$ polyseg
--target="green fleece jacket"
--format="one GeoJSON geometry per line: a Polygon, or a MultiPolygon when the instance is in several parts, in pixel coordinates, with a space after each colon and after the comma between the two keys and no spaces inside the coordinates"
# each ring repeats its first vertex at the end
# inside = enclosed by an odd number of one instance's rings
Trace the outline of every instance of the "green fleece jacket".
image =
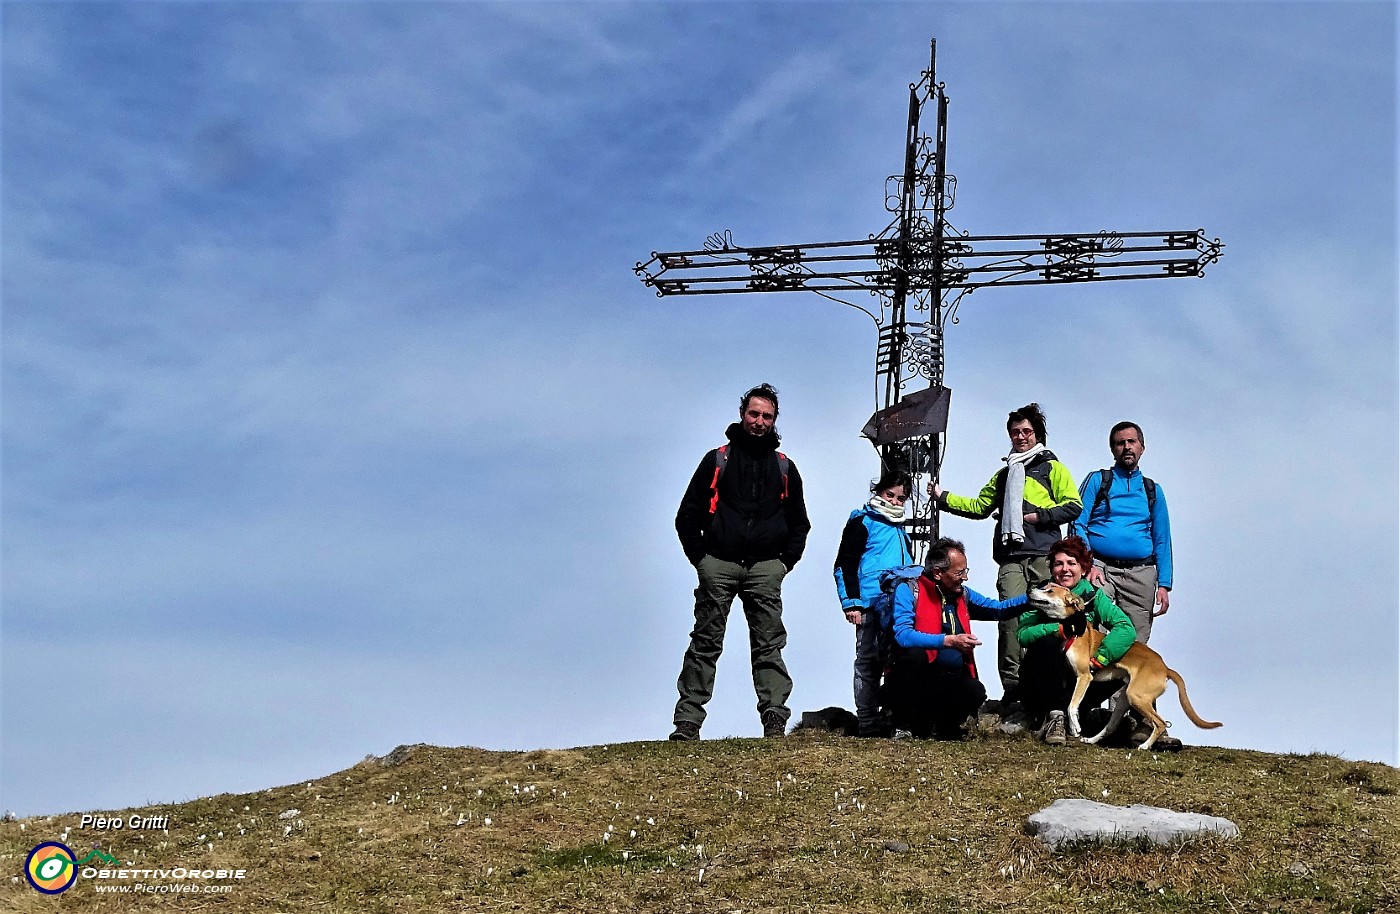
{"type": "MultiPolygon", "coordinates": [[[[1106,594],[1091,585],[1087,579],[1083,579],[1070,590],[1085,600],[1088,625],[1107,631],[1094,658],[1104,665],[1114,663],[1124,655],[1135,641],[1135,629],[1131,620],[1106,594]]],[[[1061,623],[1041,614],[1039,610],[1032,609],[1019,616],[1018,640],[1022,648],[1043,637],[1058,635],[1061,623]]]]}

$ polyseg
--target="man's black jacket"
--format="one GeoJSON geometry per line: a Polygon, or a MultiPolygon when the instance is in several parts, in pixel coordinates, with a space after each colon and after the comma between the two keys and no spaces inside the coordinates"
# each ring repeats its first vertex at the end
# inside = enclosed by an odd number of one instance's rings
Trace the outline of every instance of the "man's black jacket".
{"type": "Polygon", "coordinates": [[[786,495],[777,453],[779,438],[773,431],[759,438],[746,433],[738,422],[727,428],[728,458],[718,484],[719,501],[711,516],[712,484],[717,464],[717,449],[709,451],[701,461],[686,490],[674,521],[685,555],[694,565],[706,554],[725,560],[747,564],[777,558],[790,570],[802,556],[810,526],[804,503],[802,483],[795,464],[788,460],[786,495]]]}

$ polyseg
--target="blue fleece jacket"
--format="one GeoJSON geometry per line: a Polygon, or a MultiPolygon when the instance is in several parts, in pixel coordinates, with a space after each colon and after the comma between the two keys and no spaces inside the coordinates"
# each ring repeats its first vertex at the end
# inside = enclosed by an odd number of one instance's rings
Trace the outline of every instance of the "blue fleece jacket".
{"type": "Polygon", "coordinates": [[[1124,474],[1116,464],[1113,468],[1107,497],[1094,508],[1094,501],[1102,483],[1099,471],[1089,473],[1081,483],[1080,492],[1083,509],[1071,526],[1071,532],[1085,539],[1094,555],[1122,561],[1140,561],[1150,557],[1155,559],[1159,586],[1171,590],[1173,574],[1170,522],[1165,494],[1161,485],[1156,486],[1155,509],[1149,519],[1148,501],[1141,471],[1124,474]]]}
{"type": "Polygon", "coordinates": [[[868,609],[872,600],[880,593],[880,574],[884,571],[912,563],[909,537],[902,527],[892,523],[877,511],[867,505],[852,512],[844,529],[833,570],[837,592],[843,612],[855,609],[868,609]]]}

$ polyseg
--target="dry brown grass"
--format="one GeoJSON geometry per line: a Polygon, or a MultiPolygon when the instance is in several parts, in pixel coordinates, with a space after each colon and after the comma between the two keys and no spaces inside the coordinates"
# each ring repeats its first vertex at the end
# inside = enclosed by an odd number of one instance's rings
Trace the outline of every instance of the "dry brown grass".
{"type": "Polygon", "coordinates": [[[890,742],[804,734],[781,740],[728,739],[687,744],[652,742],[522,754],[416,746],[394,767],[370,760],[317,781],[136,812],[171,814],[169,834],[79,832],[76,813],[0,824],[0,854],[16,877],[30,848],[73,827],[67,843],[81,856],[96,843],[132,867],[243,867],[249,875],[227,895],[101,896],[87,878],[59,897],[40,896],[21,880],[0,885],[0,908],[18,911],[150,910],[337,912],[518,911],[735,912],[916,910],[926,912],[1059,911],[1400,912],[1400,772],[1385,765],[1210,748],[1155,754],[1074,745],[1052,750],[1026,737],[985,734],[964,743],[890,742]],[[1155,805],[1231,818],[1243,835],[1169,848],[1116,847],[1052,853],[1024,834],[1025,817],[1063,796],[1155,805]]]}

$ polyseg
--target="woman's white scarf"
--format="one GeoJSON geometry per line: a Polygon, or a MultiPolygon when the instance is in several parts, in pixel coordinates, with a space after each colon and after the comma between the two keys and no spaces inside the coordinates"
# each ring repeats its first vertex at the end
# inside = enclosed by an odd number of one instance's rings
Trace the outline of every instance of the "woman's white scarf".
{"type": "Polygon", "coordinates": [[[1014,549],[1025,541],[1023,510],[1025,483],[1025,465],[1043,453],[1048,453],[1048,449],[1042,446],[1036,446],[1023,453],[1010,453],[1004,460],[1008,463],[999,520],[999,535],[1002,546],[1014,549]]]}
{"type": "Polygon", "coordinates": [[[897,505],[887,501],[878,495],[873,495],[867,504],[869,506],[891,522],[897,522],[903,519],[905,512],[905,507],[902,503],[897,505]]]}

